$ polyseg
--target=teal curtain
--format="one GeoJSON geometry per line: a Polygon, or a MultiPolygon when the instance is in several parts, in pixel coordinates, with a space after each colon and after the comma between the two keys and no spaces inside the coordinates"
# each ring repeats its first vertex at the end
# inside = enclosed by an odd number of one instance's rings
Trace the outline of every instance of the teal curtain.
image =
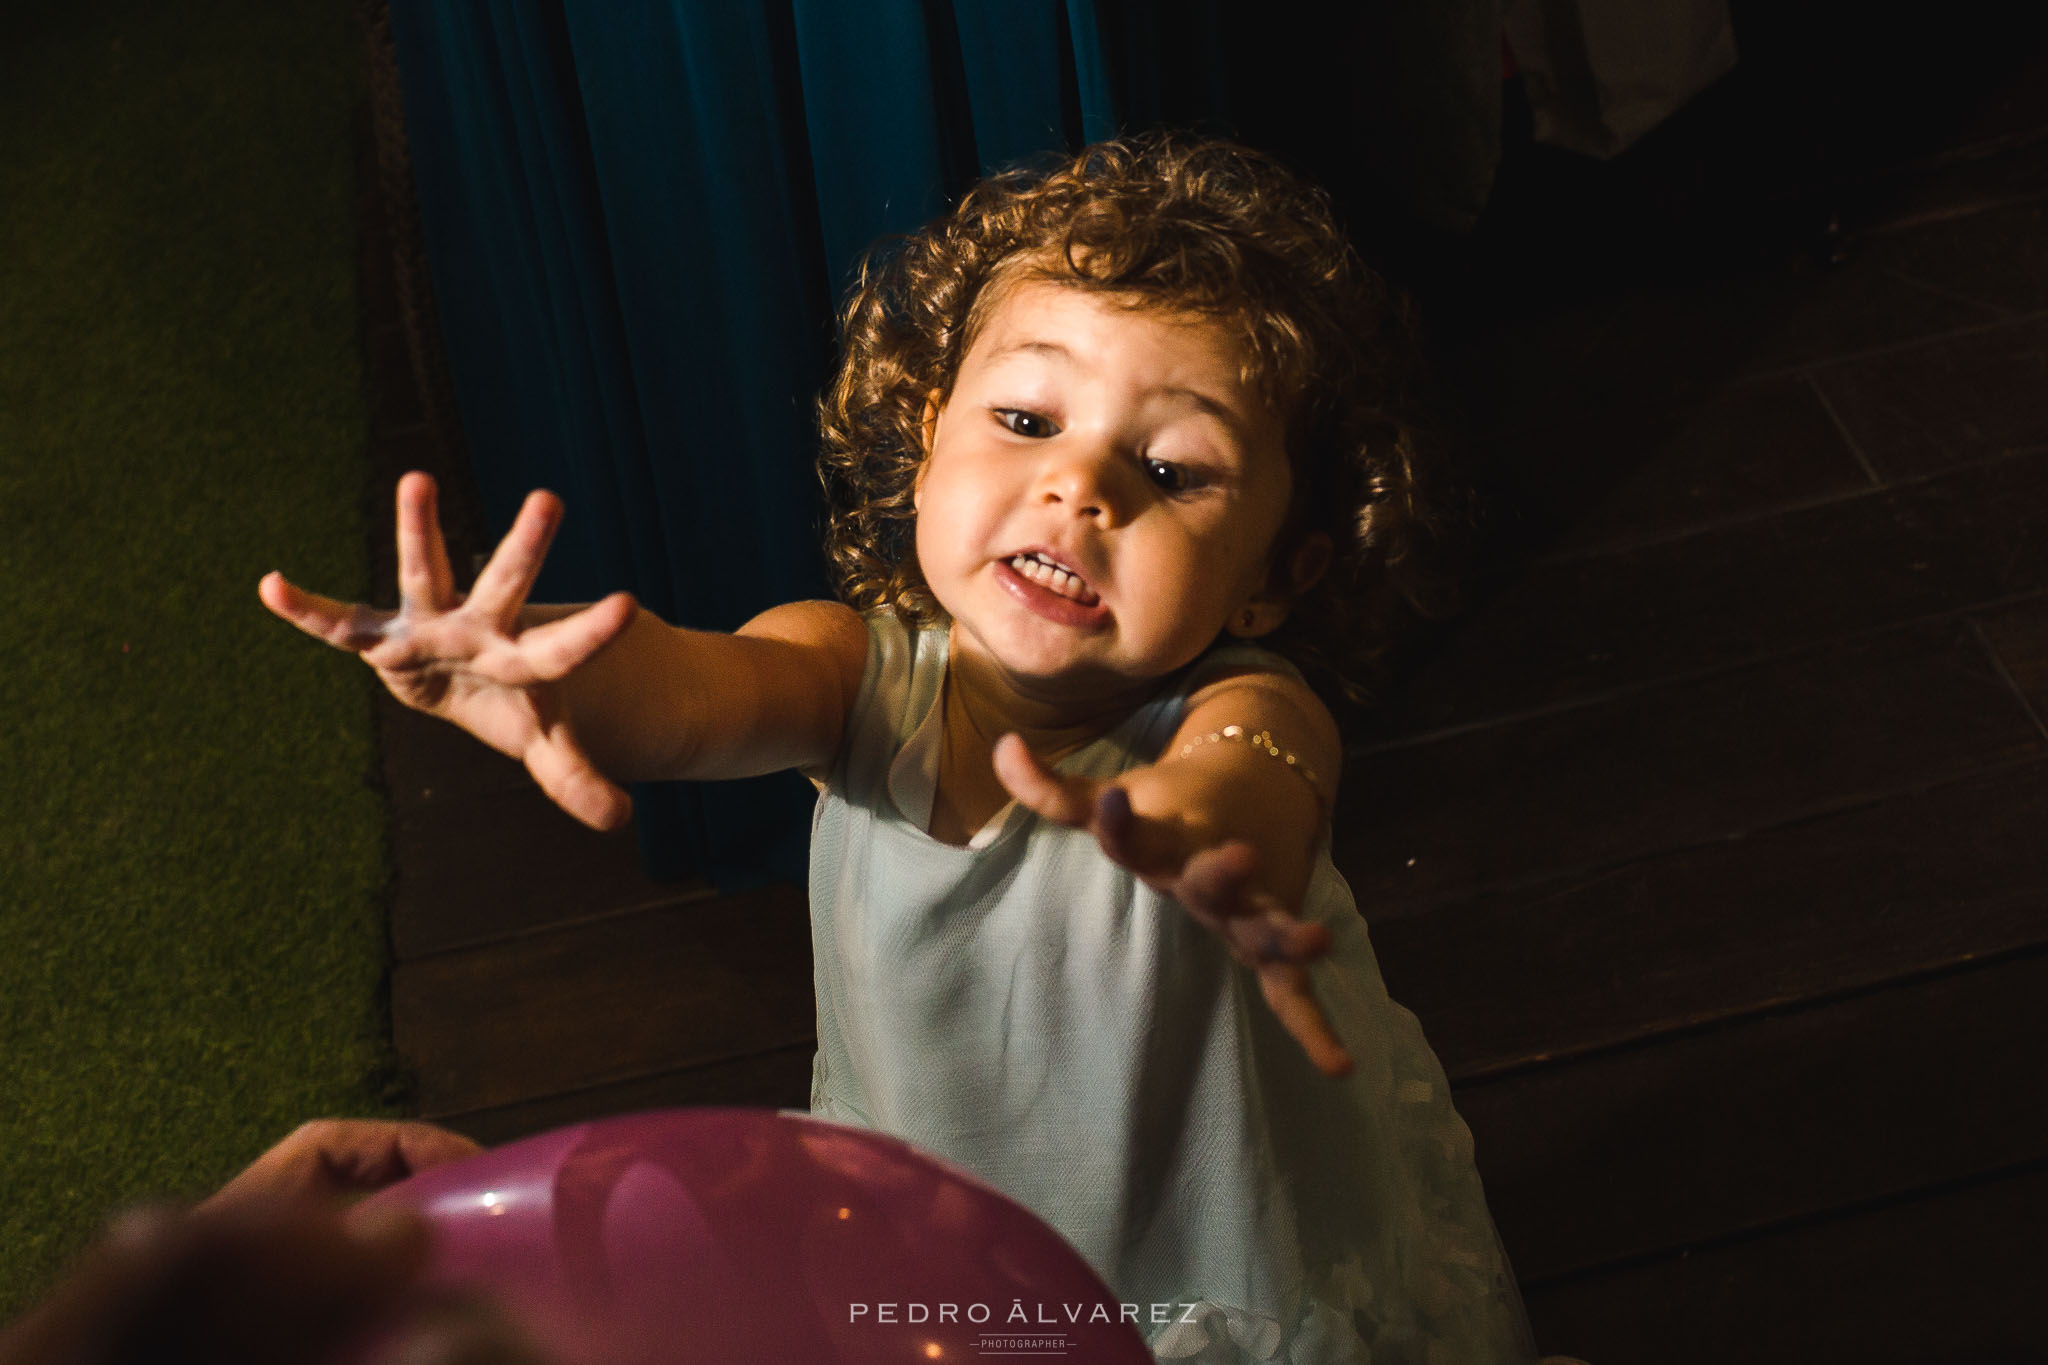
{"type": "MultiPolygon", "coordinates": [[[[672,623],[728,630],[774,603],[829,594],[822,564],[813,403],[833,357],[832,312],[859,252],[881,235],[920,225],[985,168],[1107,135],[1117,127],[1092,0],[1055,5],[928,5],[909,0],[788,0],[778,5],[726,0],[393,0],[391,8],[421,220],[452,381],[487,522],[501,534],[528,489],[547,486],[565,498],[567,515],[535,593],[539,600],[589,600],[623,587],[672,623]]],[[[768,880],[801,880],[812,791],[789,774],[718,786],[644,785],[635,790],[646,866],[657,879],[704,873],[729,890],[768,880]]]]}
{"type": "MultiPolygon", "coordinates": [[[[625,587],[665,620],[727,630],[776,602],[826,595],[812,408],[833,356],[833,312],[861,252],[879,237],[925,223],[979,175],[1020,159],[1164,121],[1260,140],[1340,192],[1357,157],[1358,51],[1388,51],[1293,0],[1227,7],[1218,0],[599,0],[390,0],[421,224],[451,377],[487,522],[501,535],[528,489],[547,486],[564,497],[568,513],[535,593],[538,600],[589,600],[625,587]]],[[[802,877],[811,789],[788,775],[714,787],[644,786],[635,791],[647,869],[659,879],[705,872],[724,888],[802,877]]]]}

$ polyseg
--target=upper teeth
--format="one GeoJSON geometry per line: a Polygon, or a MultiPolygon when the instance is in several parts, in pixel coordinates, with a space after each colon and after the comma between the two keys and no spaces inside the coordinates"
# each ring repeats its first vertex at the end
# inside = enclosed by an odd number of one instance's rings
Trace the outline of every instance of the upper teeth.
{"type": "Polygon", "coordinates": [[[1096,598],[1080,577],[1034,554],[1017,554],[1008,563],[1021,575],[1060,595],[1091,606],[1096,598]]]}

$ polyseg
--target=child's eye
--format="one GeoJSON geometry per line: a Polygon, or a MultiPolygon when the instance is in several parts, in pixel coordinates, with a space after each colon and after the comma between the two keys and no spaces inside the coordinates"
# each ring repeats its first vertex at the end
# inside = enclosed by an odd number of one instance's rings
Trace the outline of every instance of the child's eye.
{"type": "Polygon", "coordinates": [[[1035,439],[1043,439],[1057,434],[1059,428],[1047,418],[1025,410],[1007,409],[994,409],[995,414],[999,422],[1016,434],[1035,439]]]}
{"type": "Polygon", "coordinates": [[[1193,479],[1185,467],[1149,457],[1144,462],[1144,468],[1148,478],[1157,486],[1167,492],[1185,492],[1192,486],[1193,479]]]}

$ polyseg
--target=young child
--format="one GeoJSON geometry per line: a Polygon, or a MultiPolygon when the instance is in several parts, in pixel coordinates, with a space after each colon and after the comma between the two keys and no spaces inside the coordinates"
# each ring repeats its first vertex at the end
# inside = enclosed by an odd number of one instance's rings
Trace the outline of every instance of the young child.
{"type": "Polygon", "coordinates": [[[600,828],[627,818],[626,780],[735,778],[794,766],[820,785],[810,873],[818,1007],[813,1113],[890,1132],[976,1172],[1058,1228],[1139,1315],[1162,1360],[1459,1364],[1533,1360],[1526,1322],[1442,1071],[1410,1014],[1387,999],[1360,916],[1327,851],[1341,752],[1336,724],[1294,663],[1345,673],[1382,646],[1384,606],[1403,591],[1421,506],[1414,443],[1386,397],[1392,301],[1346,246],[1322,199],[1260,153],[1158,136],[1093,146],[1056,170],[1001,174],[864,271],[844,316],[845,361],[822,405],[830,551],[846,602],[782,605],[728,635],[671,628],[620,594],[585,608],[524,606],[561,505],[536,492],[466,598],[456,595],[425,475],[399,485],[401,609],[385,613],[309,595],[271,574],[259,592],[278,615],[365,658],[403,702],[445,717],[518,758],[565,810],[600,828]]]}

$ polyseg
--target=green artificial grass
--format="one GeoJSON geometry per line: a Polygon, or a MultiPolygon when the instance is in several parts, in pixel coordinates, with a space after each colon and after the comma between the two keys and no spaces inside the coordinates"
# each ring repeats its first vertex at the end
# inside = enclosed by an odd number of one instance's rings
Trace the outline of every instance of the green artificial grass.
{"type": "Polygon", "coordinates": [[[201,1194],[307,1116],[389,1112],[384,910],[389,875],[383,800],[373,784],[371,676],[267,615],[254,590],[268,568],[337,595],[365,592],[366,417],[356,336],[352,123],[360,96],[359,47],[341,0],[13,1],[0,6],[0,774],[0,1319],[26,1305],[115,1208],[142,1197],[201,1194]]]}

